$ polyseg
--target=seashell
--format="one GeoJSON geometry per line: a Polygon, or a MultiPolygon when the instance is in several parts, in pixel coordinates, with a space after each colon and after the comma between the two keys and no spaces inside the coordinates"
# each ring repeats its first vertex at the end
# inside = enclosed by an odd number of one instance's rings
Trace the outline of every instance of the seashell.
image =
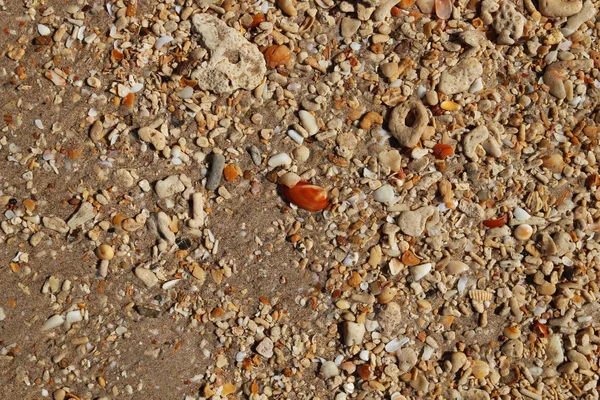
{"type": "Polygon", "coordinates": [[[460,104],[457,103],[452,101],[446,100],[447,101],[443,101],[440,105],[440,108],[447,111],[457,111],[461,108],[460,104]]]}
{"type": "Polygon", "coordinates": [[[329,203],[326,190],[322,188],[305,181],[299,181],[294,187],[290,188],[284,185],[278,185],[282,196],[289,202],[298,206],[299,207],[309,211],[319,211],[325,209],[329,203]]]}
{"type": "Polygon", "coordinates": [[[274,68],[278,66],[286,65],[290,62],[292,53],[289,48],[283,45],[272,45],[265,51],[264,55],[266,63],[269,68],[274,68]]]}
{"type": "Polygon", "coordinates": [[[485,290],[481,290],[476,289],[468,291],[469,295],[472,300],[484,302],[485,301],[491,301],[493,298],[493,294],[485,290]]]}
{"type": "Polygon", "coordinates": [[[472,374],[478,379],[482,379],[486,377],[490,372],[490,368],[489,366],[486,362],[479,360],[473,362],[471,367],[472,369],[472,374]]]}
{"type": "Polygon", "coordinates": [[[533,232],[533,229],[531,225],[527,224],[521,224],[515,228],[514,233],[515,238],[519,240],[524,241],[528,240],[532,236],[533,232]]]}
{"type": "Polygon", "coordinates": [[[447,264],[446,269],[447,273],[453,275],[457,275],[467,271],[470,268],[469,265],[463,262],[456,260],[452,260],[447,264]]]}
{"type": "Polygon", "coordinates": [[[451,145],[446,144],[442,144],[440,143],[433,146],[433,153],[436,159],[443,160],[453,155],[454,154],[454,150],[451,145]]]}
{"type": "Polygon", "coordinates": [[[430,263],[424,263],[426,264],[415,265],[417,266],[410,267],[410,271],[415,281],[418,281],[424,277],[430,272],[432,268],[432,264],[430,263]]]}
{"type": "Polygon", "coordinates": [[[450,18],[452,14],[452,11],[453,7],[451,1],[452,0],[435,0],[435,12],[438,18],[443,19],[445,20],[450,18]]]}
{"type": "Polygon", "coordinates": [[[501,217],[496,219],[486,220],[482,223],[488,228],[495,228],[505,226],[508,221],[508,213],[506,213],[501,217]]]}

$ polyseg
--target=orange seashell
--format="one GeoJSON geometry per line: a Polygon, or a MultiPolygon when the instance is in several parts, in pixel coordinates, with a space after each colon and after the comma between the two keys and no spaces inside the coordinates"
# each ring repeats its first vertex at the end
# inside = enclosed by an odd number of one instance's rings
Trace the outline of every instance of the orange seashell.
{"type": "Polygon", "coordinates": [[[264,54],[267,66],[270,68],[275,68],[275,67],[288,64],[291,58],[291,53],[290,49],[286,46],[280,45],[275,45],[268,47],[264,54]]]}
{"type": "Polygon", "coordinates": [[[436,158],[440,160],[446,159],[454,154],[454,150],[451,145],[445,144],[436,144],[433,149],[433,153],[436,158]]]}
{"type": "Polygon", "coordinates": [[[320,211],[327,207],[328,203],[329,203],[326,191],[322,188],[305,181],[299,181],[294,187],[290,188],[284,185],[278,185],[282,196],[289,202],[294,204],[303,209],[310,211],[320,211]]]}
{"type": "Polygon", "coordinates": [[[501,217],[496,219],[486,220],[482,223],[488,228],[492,228],[501,227],[505,225],[508,221],[508,213],[506,213],[501,217]]]}
{"type": "Polygon", "coordinates": [[[115,49],[114,49],[111,51],[111,55],[114,60],[119,61],[123,60],[124,58],[124,54],[119,51],[115,49]]]}
{"type": "Polygon", "coordinates": [[[538,321],[534,321],[531,328],[534,333],[539,337],[543,338],[547,338],[548,336],[548,330],[545,324],[543,324],[538,321]]]}
{"type": "Polygon", "coordinates": [[[126,109],[131,110],[133,109],[134,99],[135,101],[135,95],[132,93],[130,93],[126,95],[122,102],[123,105],[126,109]]]}
{"type": "Polygon", "coordinates": [[[435,0],[435,12],[438,18],[446,20],[447,19],[449,19],[452,13],[453,6],[452,5],[451,0],[435,0]]]}

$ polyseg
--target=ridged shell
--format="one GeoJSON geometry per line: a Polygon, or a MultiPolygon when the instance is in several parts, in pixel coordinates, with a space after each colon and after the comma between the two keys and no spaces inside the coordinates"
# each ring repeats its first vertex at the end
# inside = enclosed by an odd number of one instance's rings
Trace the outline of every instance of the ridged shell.
{"type": "Polygon", "coordinates": [[[491,301],[493,298],[493,294],[485,290],[469,290],[469,295],[472,300],[484,302],[485,301],[491,301]]]}

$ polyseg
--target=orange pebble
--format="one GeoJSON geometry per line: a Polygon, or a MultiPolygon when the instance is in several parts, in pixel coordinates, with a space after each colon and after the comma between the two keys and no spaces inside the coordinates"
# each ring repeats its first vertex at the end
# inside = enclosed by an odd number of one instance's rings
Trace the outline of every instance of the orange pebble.
{"type": "Polygon", "coordinates": [[[225,167],[223,172],[225,179],[228,183],[233,181],[239,176],[237,168],[234,165],[230,164],[225,167]]]}
{"type": "Polygon", "coordinates": [[[299,207],[309,211],[320,211],[327,207],[328,203],[329,203],[326,190],[322,188],[305,181],[299,181],[294,187],[290,188],[284,185],[279,185],[280,191],[283,197],[288,201],[298,206],[299,207]]]}
{"type": "Polygon", "coordinates": [[[288,64],[291,59],[291,53],[290,49],[286,46],[280,45],[274,45],[267,48],[264,55],[268,68],[275,68],[275,67],[288,64]]]}

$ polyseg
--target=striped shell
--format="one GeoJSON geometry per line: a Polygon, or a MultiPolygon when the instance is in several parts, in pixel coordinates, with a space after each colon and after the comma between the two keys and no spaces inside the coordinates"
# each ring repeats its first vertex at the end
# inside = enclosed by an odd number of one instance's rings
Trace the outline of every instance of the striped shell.
{"type": "Polygon", "coordinates": [[[491,293],[485,290],[469,290],[469,295],[472,300],[484,302],[485,301],[491,301],[493,298],[493,293],[491,293]]]}

